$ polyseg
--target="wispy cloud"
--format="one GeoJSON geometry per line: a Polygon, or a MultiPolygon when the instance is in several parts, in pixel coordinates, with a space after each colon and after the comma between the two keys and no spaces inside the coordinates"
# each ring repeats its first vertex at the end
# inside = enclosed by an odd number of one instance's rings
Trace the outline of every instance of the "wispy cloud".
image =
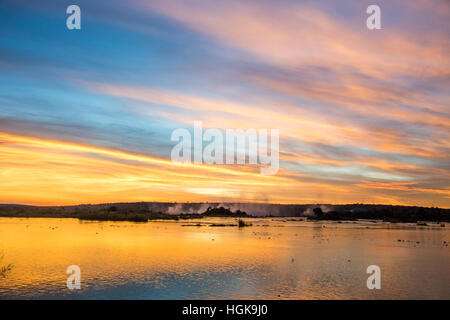
{"type": "Polygon", "coordinates": [[[148,200],[267,200],[275,202],[374,202],[450,206],[448,191],[450,187],[450,112],[449,7],[447,1],[381,1],[383,30],[369,31],[365,26],[367,1],[218,1],[109,1],[102,10],[87,1],[79,0],[87,21],[80,33],[69,33],[59,27],[59,9],[50,1],[41,1],[39,6],[30,2],[9,2],[4,10],[22,10],[16,20],[2,19],[0,26],[6,32],[1,45],[0,80],[1,142],[0,147],[1,201],[49,204],[60,203],[148,200]],[[191,127],[194,120],[202,120],[206,128],[279,128],[281,168],[275,177],[260,177],[257,168],[246,166],[182,166],[173,164],[168,158],[171,146],[170,133],[176,126],[191,127]]]}

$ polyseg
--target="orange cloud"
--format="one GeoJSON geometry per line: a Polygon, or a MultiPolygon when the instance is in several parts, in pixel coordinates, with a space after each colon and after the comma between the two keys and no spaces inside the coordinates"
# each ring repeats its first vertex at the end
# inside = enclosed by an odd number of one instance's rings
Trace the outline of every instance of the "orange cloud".
{"type": "MultiPolygon", "coordinates": [[[[258,169],[247,166],[217,166],[181,164],[149,156],[87,145],[0,133],[0,140],[2,144],[0,151],[0,185],[1,193],[0,202],[36,204],[44,205],[111,202],[124,201],[268,201],[280,203],[297,203],[316,202],[321,196],[329,202],[339,203],[354,202],[364,200],[369,202],[384,196],[366,190],[369,185],[336,184],[329,181],[314,180],[303,174],[299,174],[283,169],[275,176],[260,176],[258,169]]],[[[421,199],[409,199],[407,203],[393,197],[390,203],[423,204],[421,199]]],[[[441,206],[448,206],[449,200],[445,198],[440,201],[441,206]]],[[[405,186],[400,184],[399,189],[403,190],[405,186]]],[[[393,186],[387,184],[385,190],[393,186]]],[[[440,193],[449,194],[441,190],[440,193]]]]}
{"type": "Polygon", "coordinates": [[[416,187],[414,186],[418,183],[414,182],[391,182],[387,183],[381,182],[368,182],[366,183],[358,184],[358,186],[369,188],[376,188],[388,190],[399,190],[412,191],[427,192],[443,194],[447,196],[448,198],[450,195],[450,190],[446,190],[436,189],[424,188],[416,187]]]}
{"type": "Polygon", "coordinates": [[[416,33],[412,35],[394,28],[390,25],[390,32],[364,34],[365,24],[356,29],[346,21],[327,14],[323,11],[306,4],[292,3],[282,5],[265,3],[260,1],[254,2],[230,1],[213,5],[207,1],[197,1],[189,3],[179,0],[167,2],[140,2],[143,7],[174,19],[199,32],[209,35],[226,44],[248,52],[269,63],[285,67],[298,67],[302,65],[317,65],[330,67],[336,70],[350,66],[354,66],[364,73],[376,78],[387,79],[391,73],[407,71],[418,71],[430,74],[448,74],[449,62],[446,56],[449,46],[448,40],[434,35],[416,33]],[[427,40],[426,42],[412,41],[411,36],[427,40]]]}

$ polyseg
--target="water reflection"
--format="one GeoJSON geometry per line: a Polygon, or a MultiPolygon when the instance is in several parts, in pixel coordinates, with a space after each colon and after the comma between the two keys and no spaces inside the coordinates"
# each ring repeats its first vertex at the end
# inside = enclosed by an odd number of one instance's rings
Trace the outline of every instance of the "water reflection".
{"type": "MultiPolygon", "coordinates": [[[[4,298],[165,299],[338,299],[382,298],[387,299],[450,298],[450,258],[448,246],[450,229],[436,226],[418,228],[414,225],[365,222],[353,223],[332,223],[293,221],[289,219],[261,219],[252,221],[254,226],[240,229],[236,227],[183,226],[187,222],[155,222],[143,223],[115,222],[80,222],[74,219],[36,219],[0,218],[0,251],[5,252],[5,261],[16,266],[7,277],[0,280],[0,297],[4,298]],[[372,264],[380,265],[382,272],[382,290],[368,290],[366,286],[366,267],[372,264]],[[81,290],[67,290],[65,268],[73,264],[81,267],[81,290]]],[[[217,218],[200,221],[203,223],[231,223],[235,221],[217,218]]]]}

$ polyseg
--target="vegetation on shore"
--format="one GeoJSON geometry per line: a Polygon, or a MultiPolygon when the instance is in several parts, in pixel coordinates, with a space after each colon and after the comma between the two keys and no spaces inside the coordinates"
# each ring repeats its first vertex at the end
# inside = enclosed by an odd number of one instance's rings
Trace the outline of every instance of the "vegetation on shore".
{"type": "MultiPolygon", "coordinates": [[[[72,218],[77,218],[81,220],[112,221],[124,221],[145,222],[153,220],[177,220],[200,219],[207,217],[228,217],[239,218],[252,217],[242,210],[233,211],[217,204],[212,204],[205,210],[205,204],[195,203],[185,203],[181,204],[169,203],[139,202],[141,203],[123,203],[68,206],[35,206],[0,204],[0,217],[15,217],[72,218]],[[188,213],[169,214],[171,208],[179,208],[188,213]]],[[[450,222],[450,210],[430,207],[355,204],[343,205],[281,205],[269,204],[270,211],[258,215],[269,217],[306,217],[310,220],[355,220],[359,219],[382,220],[392,222],[407,222],[422,223],[426,221],[437,222],[450,222]],[[270,214],[276,212],[275,216],[270,214]]],[[[245,222],[241,221],[240,227],[244,226],[245,222]]],[[[257,208],[265,209],[260,204],[257,208]]]]}
{"type": "Polygon", "coordinates": [[[246,223],[244,220],[240,219],[238,221],[238,227],[240,228],[249,226],[253,225],[250,223],[246,223]]]}
{"type": "Polygon", "coordinates": [[[308,220],[330,220],[339,221],[341,220],[354,221],[358,219],[367,219],[382,220],[388,222],[409,222],[421,224],[423,225],[423,221],[444,222],[450,222],[450,210],[437,208],[414,207],[398,206],[390,206],[372,205],[374,206],[363,205],[365,206],[349,208],[345,206],[341,206],[336,209],[324,212],[320,206],[313,209],[313,216],[308,217],[308,220]]]}
{"type": "Polygon", "coordinates": [[[246,213],[239,210],[235,212],[223,207],[214,208],[210,207],[203,213],[197,214],[187,213],[189,214],[167,214],[160,212],[151,211],[143,202],[142,204],[108,205],[90,205],[50,207],[44,207],[17,205],[0,205],[0,217],[23,217],[30,218],[34,217],[49,218],[76,218],[80,220],[103,221],[118,221],[147,222],[150,220],[163,220],[200,219],[206,217],[249,217],[246,213]]]}
{"type": "Polygon", "coordinates": [[[207,217],[249,217],[246,213],[239,210],[233,212],[229,209],[225,208],[221,206],[222,207],[215,207],[217,208],[210,207],[203,213],[200,215],[207,217]]]}
{"type": "MultiPolygon", "coordinates": [[[[13,269],[13,265],[11,264],[6,265],[2,265],[0,264],[0,277],[5,278],[7,274],[8,273],[13,269]]],[[[0,254],[0,263],[1,263],[4,257],[4,255],[2,254],[0,254]]]]}

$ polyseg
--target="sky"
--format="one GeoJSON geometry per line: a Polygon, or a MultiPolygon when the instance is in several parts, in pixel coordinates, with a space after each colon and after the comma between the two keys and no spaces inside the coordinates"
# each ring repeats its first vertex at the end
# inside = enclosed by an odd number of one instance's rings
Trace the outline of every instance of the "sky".
{"type": "Polygon", "coordinates": [[[1,0],[0,5],[0,203],[18,203],[40,205],[62,205],[87,203],[155,201],[224,201],[290,203],[366,203],[450,207],[450,5],[447,0],[307,1],[280,0],[172,1],[91,1],[1,0]],[[202,121],[204,128],[233,129],[279,129],[280,167],[276,175],[261,175],[259,165],[182,164],[171,161],[171,133],[178,128],[193,130],[194,121],[202,121]],[[81,30],[68,30],[66,9],[71,3],[81,7],[81,30]],[[375,3],[381,8],[381,30],[368,30],[366,7],[375,3]]]}

